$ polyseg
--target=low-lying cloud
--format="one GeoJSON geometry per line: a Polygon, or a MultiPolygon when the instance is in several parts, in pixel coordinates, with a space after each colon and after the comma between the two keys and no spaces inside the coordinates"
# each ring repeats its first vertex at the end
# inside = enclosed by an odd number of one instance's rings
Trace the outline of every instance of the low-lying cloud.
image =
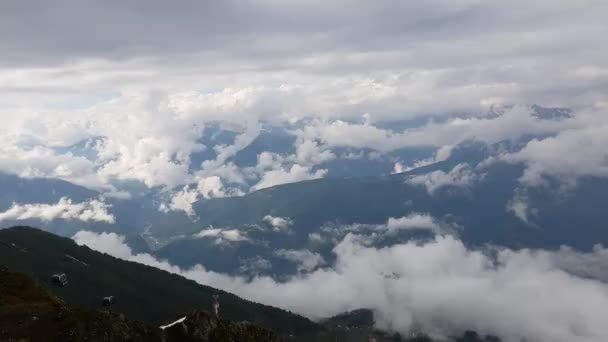
{"type": "Polygon", "coordinates": [[[558,251],[497,249],[488,252],[469,249],[459,240],[450,236],[438,236],[426,243],[411,242],[380,248],[367,246],[360,236],[350,233],[334,247],[336,261],[331,266],[295,276],[282,283],[267,276],[250,278],[228,276],[210,271],[199,265],[189,269],[182,269],[148,254],[133,254],[122,236],[111,233],[95,233],[82,231],[73,236],[76,243],[128,260],[142,263],[184,276],[197,282],[231,291],[245,298],[288,309],[313,318],[319,318],[362,307],[374,309],[377,328],[405,333],[415,330],[439,336],[474,329],[480,332],[496,334],[507,342],[527,340],[544,342],[569,341],[598,342],[608,340],[608,328],[605,323],[608,312],[608,287],[605,265],[608,260],[608,251],[599,246],[591,253],[581,253],[566,248],[558,251]]]}
{"type": "Polygon", "coordinates": [[[37,219],[46,223],[56,219],[69,220],[92,221],[109,223],[111,224],[115,223],[115,218],[112,214],[108,212],[109,205],[100,200],[92,200],[75,204],[71,199],[63,197],[56,204],[19,204],[15,203],[7,210],[0,213],[0,222],[14,220],[18,221],[23,220],[37,219]]]}
{"type": "Polygon", "coordinates": [[[248,241],[250,239],[243,233],[237,229],[227,229],[213,228],[209,228],[201,231],[193,236],[195,238],[215,238],[215,243],[220,244],[226,242],[248,241]]]}
{"type": "Polygon", "coordinates": [[[278,249],[274,254],[279,257],[288,260],[297,264],[297,268],[298,272],[308,272],[312,271],[318,267],[325,264],[324,258],[318,253],[311,252],[310,250],[304,249],[298,250],[294,250],[278,249]]]}
{"type": "Polygon", "coordinates": [[[291,225],[294,224],[292,220],[286,217],[275,217],[271,215],[266,215],[263,219],[263,221],[269,225],[274,231],[278,232],[288,230],[291,225]]]}
{"type": "Polygon", "coordinates": [[[429,194],[432,195],[441,188],[448,186],[467,188],[471,186],[482,177],[474,171],[468,164],[463,163],[456,165],[451,171],[447,172],[439,170],[420,175],[411,176],[405,181],[408,183],[414,185],[419,185],[424,186],[429,194]]]}
{"type": "Polygon", "coordinates": [[[405,230],[420,229],[428,230],[439,233],[441,231],[441,227],[437,220],[429,214],[424,214],[414,213],[407,216],[399,218],[389,218],[385,226],[389,234],[391,233],[395,233],[401,230],[405,230]]]}
{"type": "Polygon", "coordinates": [[[554,136],[543,139],[535,139],[526,144],[526,146],[519,151],[502,155],[497,159],[512,163],[524,163],[527,167],[520,180],[523,185],[530,186],[546,185],[546,176],[556,177],[568,183],[576,182],[577,177],[589,176],[594,177],[608,177],[608,154],[605,147],[608,143],[608,104],[604,104],[592,109],[582,112],[574,119],[575,125],[570,129],[564,130],[554,136]]]}

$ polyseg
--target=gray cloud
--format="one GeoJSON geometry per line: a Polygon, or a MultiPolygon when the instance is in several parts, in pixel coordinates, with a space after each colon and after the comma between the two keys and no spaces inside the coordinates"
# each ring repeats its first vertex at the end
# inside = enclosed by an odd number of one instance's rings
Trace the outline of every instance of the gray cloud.
{"type": "MultiPolygon", "coordinates": [[[[492,2],[469,0],[395,1],[321,1],[231,0],[218,3],[188,1],[178,6],[160,1],[113,3],[94,1],[59,0],[49,4],[28,0],[0,4],[0,102],[0,147],[0,170],[22,175],[59,178],[113,193],[112,180],[131,181],[172,189],[217,176],[223,185],[212,194],[237,195],[250,188],[228,186],[233,182],[242,186],[247,175],[230,164],[229,158],[253,140],[259,132],[260,120],[280,125],[306,119],[310,126],[297,133],[296,153],[260,175],[252,189],[280,183],[322,177],[325,173],[313,166],[337,158],[331,150],[335,146],[371,148],[385,153],[408,146],[450,146],[469,138],[492,142],[525,134],[556,134],[572,128],[573,120],[541,123],[522,109],[492,120],[482,117],[436,121],[402,132],[385,131],[370,123],[387,119],[407,119],[444,112],[483,112],[492,104],[533,103],[572,107],[580,111],[603,105],[608,88],[608,49],[601,44],[608,33],[605,23],[608,5],[600,0],[559,0],[492,2]],[[214,120],[236,126],[241,136],[234,144],[218,148],[219,158],[204,165],[200,172],[192,173],[189,156],[206,148],[199,141],[205,126],[214,120]],[[53,150],[91,137],[104,137],[96,146],[97,161],[53,150]],[[366,124],[352,123],[365,116],[366,124]]],[[[526,162],[552,141],[544,141],[511,158],[512,162],[526,162]]],[[[552,165],[545,158],[530,167],[532,177],[552,165]]],[[[586,116],[588,127],[594,119],[586,116]]]]}

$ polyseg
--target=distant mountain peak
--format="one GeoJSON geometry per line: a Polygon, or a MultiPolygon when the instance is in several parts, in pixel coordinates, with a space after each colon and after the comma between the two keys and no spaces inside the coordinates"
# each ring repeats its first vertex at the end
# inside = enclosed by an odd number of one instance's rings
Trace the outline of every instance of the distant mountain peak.
{"type": "MultiPolygon", "coordinates": [[[[537,118],[544,120],[561,120],[573,117],[573,112],[571,108],[555,107],[546,107],[535,104],[527,106],[531,111],[531,115],[537,118]]],[[[489,107],[489,115],[498,117],[504,115],[508,111],[514,108],[516,106],[513,104],[495,104],[489,107]]]]}

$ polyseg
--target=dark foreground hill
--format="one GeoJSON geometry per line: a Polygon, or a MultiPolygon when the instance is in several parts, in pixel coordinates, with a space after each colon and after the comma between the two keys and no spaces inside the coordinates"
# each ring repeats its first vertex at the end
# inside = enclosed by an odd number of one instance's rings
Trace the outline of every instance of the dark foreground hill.
{"type": "Polygon", "coordinates": [[[25,273],[71,305],[77,305],[90,310],[100,308],[104,296],[114,296],[116,300],[112,307],[113,311],[123,313],[129,318],[161,324],[174,317],[179,317],[195,310],[211,310],[212,295],[218,292],[221,303],[221,316],[232,321],[248,321],[286,335],[293,334],[298,336],[318,333],[322,327],[303,317],[280,309],[248,301],[226,292],[209,287],[170,273],[151,267],[118,259],[108,255],[94,251],[84,246],[79,246],[70,239],[57,236],[37,229],[25,227],[16,227],[0,230],[0,261],[11,269],[25,273]],[[51,276],[55,273],[65,273],[70,281],[66,287],[60,287],[52,285],[51,276]]]}
{"type": "Polygon", "coordinates": [[[236,323],[216,318],[204,312],[195,312],[163,329],[142,322],[129,320],[123,315],[104,310],[87,310],[71,305],[52,295],[43,287],[37,284],[25,274],[0,269],[0,341],[60,341],[64,342],[79,341],[128,341],[137,342],[141,341],[176,342],[234,342],[238,341],[257,342],[269,342],[280,341],[279,336],[270,331],[245,322],[236,323]]]}

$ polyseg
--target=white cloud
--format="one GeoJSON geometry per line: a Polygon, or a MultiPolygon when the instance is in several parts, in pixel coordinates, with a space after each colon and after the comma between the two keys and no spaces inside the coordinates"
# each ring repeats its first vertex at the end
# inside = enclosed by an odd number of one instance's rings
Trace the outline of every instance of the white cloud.
{"type": "Polygon", "coordinates": [[[520,105],[508,108],[499,116],[448,117],[446,120],[430,121],[425,124],[400,131],[396,131],[380,128],[368,123],[353,123],[341,120],[316,120],[297,133],[303,139],[319,139],[326,147],[336,147],[370,148],[383,152],[388,152],[407,147],[424,146],[435,146],[440,148],[436,156],[437,160],[447,159],[451,152],[451,147],[467,140],[474,140],[492,143],[510,139],[515,139],[525,134],[552,134],[576,125],[575,120],[542,120],[533,115],[533,107],[520,105]]]}
{"type": "Polygon", "coordinates": [[[403,141],[403,135],[378,128],[368,123],[359,124],[351,123],[340,120],[330,122],[322,121],[317,121],[307,127],[299,134],[308,139],[320,139],[325,145],[329,146],[361,148],[370,148],[381,151],[387,152],[404,146],[403,141]]]}
{"type": "Polygon", "coordinates": [[[310,233],[308,236],[309,241],[315,243],[319,243],[324,241],[323,237],[318,233],[310,233]]]}
{"type": "Polygon", "coordinates": [[[434,171],[424,174],[411,176],[407,178],[406,182],[410,184],[424,186],[431,195],[441,188],[447,186],[466,188],[471,186],[482,177],[475,173],[471,167],[467,164],[462,163],[457,165],[450,171],[446,173],[446,172],[439,170],[434,171]]]}
{"type": "Polygon", "coordinates": [[[385,227],[389,233],[394,233],[403,230],[420,229],[424,229],[439,233],[441,231],[441,227],[437,220],[429,214],[412,213],[410,215],[398,218],[389,218],[385,227]]]}
{"type": "Polygon", "coordinates": [[[311,252],[311,251],[306,249],[296,250],[292,250],[280,249],[273,253],[277,256],[293,262],[297,264],[297,268],[298,272],[310,272],[321,266],[325,265],[325,261],[323,257],[318,253],[311,252]]]}
{"type": "Polygon", "coordinates": [[[226,190],[220,177],[216,176],[212,176],[208,177],[203,177],[199,179],[196,188],[192,189],[188,186],[184,186],[183,189],[172,194],[170,203],[161,203],[159,210],[166,213],[170,211],[183,211],[189,216],[194,217],[196,214],[193,208],[193,204],[199,200],[201,196],[205,199],[218,198],[229,196],[240,196],[244,194],[239,189],[233,188],[226,190]]]}
{"type": "Polygon", "coordinates": [[[576,126],[570,129],[562,131],[553,137],[531,140],[521,151],[502,155],[499,160],[515,163],[524,163],[528,166],[520,180],[524,185],[535,186],[544,184],[544,176],[554,176],[570,182],[575,181],[577,177],[585,176],[608,177],[608,154],[605,148],[608,144],[608,108],[599,108],[580,113],[576,120],[576,126]]]}
{"type": "Polygon", "coordinates": [[[125,237],[112,232],[109,233],[105,232],[99,233],[81,230],[76,233],[72,238],[78,245],[85,245],[94,250],[114,256],[122,259],[129,260],[132,256],[132,252],[129,246],[125,242],[125,237]]]}
{"type": "Polygon", "coordinates": [[[158,3],[142,14],[133,5],[88,5],[66,0],[48,7],[26,0],[15,6],[1,3],[0,19],[7,27],[0,35],[0,50],[10,52],[0,56],[0,106],[0,170],[28,176],[56,177],[104,190],[117,180],[142,182],[148,186],[174,189],[195,182],[199,165],[191,165],[190,154],[212,147],[219,157],[205,165],[204,177],[219,176],[226,185],[238,179],[238,173],[230,172],[231,181],[219,171],[237,151],[255,138],[262,121],[278,124],[310,121],[310,127],[302,131],[295,156],[297,164],[306,167],[332,159],[332,146],[370,148],[385,152],[408,146],[446,146],[471,138],[491,142],[526,134],[553,134],[569,128],[570,122],[542,122],[521,113],[507,113],[499,118],[475,117],[436,121],[403,131],[390,131],[373,125],[384,120],[417,118],[438,113],[482,112],[492,104],[542,103],[579,109],[605,102],[608,50],[598,43],[608,34],[604,23],[608,7],[601,1],[544,0],[531,6],[523,0],[489,3],[471,0],[376,3],[358,0],[347,9],[341,1],[280,3],[271,0],[256,4],[232,2],[208,8],[194,2],[180,7],[158,3]],[[206,126],[213,121],[238,126],[242,135],[233,145],[203,146],[200,139],[206,126]],[[103,137],[93,161],[53,149],[93,137],[103,137]],[[99,44],[90,44],[90,37],[100,34],[93,28],[104,27],[99,44]],[[246,23],[241,20],[242,13],[249,13],[246,23]],[[56,21],[69,23],[64,26],[55,25],[56,21]],[[143,20],[146,30],[139,29],[143,20]]]}
{"type": "Polygon", "coordinates": [[[303,141],[296,141],[296,147],[295,160],[298,164],[303,165],[316,165],[333,160],[337,156],[330,150],[326,149],[322,149],[319,144],[315,141],[311,140],[305,140],[303,141]]]}
{"type": "Polygon", "coordinates": [[[27,178],[39,177],[60,178],[74,183],[88,186],[94,188],[107,188],[106,182],[95,174],[95,164],[85,158],[73,155],[69,153],[59,155],[54,152],[52,148],[38,145],[32,146],[24,146],[21,137],[12,137],[8,135],[4,135],[0,131],[0,170],[18,175],[27,178]]]}
{"type": "Polygon", "coordinates": [[[243,132],[235,137],[233,144],[229,145],[216,145],[214,149],[217,155],[215,160],[207,160],[202,163],[202,169],[199,173],[204,176],[221,176],[228,179],[234,183],[243,183],[242,176],[240,173],[232,168],[233,164],[227,164],[228,159],[236,155],[240,151],[249,145],[259,135],[260,127],[256,124],[245,122],[245,128],[243,132]]]}
{"type": "Polygon", "coordinates": [[[191,190],[186,186],[181,190],[176,193],[171,197],[171,201],[169,204],[161,203],[159,210],[166,213],[170,211],[182,211],[191,217],[195,215],[194,208],[193,210],[192,204],[197,201],[199,194],[197,190],[191,190]]]}
{"type": "Polygon", "coordinates": [[[49,222],[56,219],[68,220],[91,221],[111,223],[115,223],[115,217],[108,212],[109,205],[100,200],[90,200],[86,202],[74,203],[68,198],[61,198],[56,204],[19,204],[15,203],[7,210],[0,213],[0,221],[21,220],[38,219],[44,222],[49,222]]]}
{"type": "Polygon", "coordinates": [[[270,215],[266,215],[263,219],[263,221],[270,225],[275,231],[284,231],[289,229],[289,227],[294,223],[289,218],[283,217],[275,217],[270,215]]]}
{"type": "Polygon", "coordinates": [[[297,164],[293,164],[290,168],[286,169],[285,168],[273,169],[265,172],[258,183],[253,186],[251,190],[257,190],[270,187],[277,185],[296,182],[321,178],[327,174],[328,170],[326,169],[319,169],[313,172],[314,171],[310,167],[297,164]]]}
{"type": "Polygon", "coordinates": [[[216,176],[209,177],[203,178],[198,181],[197,188],[198,192],[206,199],[212,198],[225,197],[226,195],[223,184],[220,177],[216,176]]]}
{"type": "Polygon", "coordinates": [[[226,242],[236,242],[247,241],[250,239],[243,233],[237,229],[227,229],[213,228],[209,228],[201,231],[193,236],[195,238],[216,238],[215,243],[220,244],[226,242]]]}
{"type": "Polygon", "coordinates": [[[455,232],[450,225],[437,218],[434,217],[427,213],[411,212],[407,216],[399,217],[391,217],[387,219],[386,223],[378,224],[367,224],[355,223],[346,225],[329,222],[320,227],[320,232],[308,234],[310,242],[321,242],[330,241],[337,243],[342,240],[349,234],[354,234],[362,236],[361,242],[365,241],[368,245],[373,245],[379,241],[393,241],[388,239],[402,231],[413,230],[425,230],[430,232],[434,235],[455,235],[455,232]]]}
{"type": "Polygon", "coordinates": [[[532,224],[530,220],[532,216],[536,214],[536,210],[533,208],[531,208],[527,197],[523,194],[518,191],[514,197],[507,204],[506,210],[513,213],[514,215],[525,223],[532,224]]]}
{"type": "Polygon", "coordinates": [[[410,171],[414,169],[433,164],[439,162],[447,160],[450,156],[453,148],[454,147],[450,145],[446,145],[439,148],[435,153],[433,157],[426,159],[419,160],[415,161],[413,165],[408,167],[400,162],[395,162],[393,170],[393,174],[405,172],[410,171]]]}
{"type": "Polygon", "coordinates": [[[525,250],[497,250],[497,260],[482,251],[469,249],[460,241],[447,235],[423,244],[413,242],[380,248],[368,247],[355,235],[349,235],[334,248],[337,258],[334,265],[296,276],[286,281],[278,282],[269,277],[256,277],[251,280],[210,272],[200,265],[184,270],[146,254],[133,255],[120,235],[80,232],[73,237],[77,242],[121,258],[146,264],[185,276],[200,283],[231,291],[248,299],[282,307],[315,318],[330,316],[348,310],[365,307],[375,310],[377,327],[406,333],[414,328],[436,335],[454,334],[469,329],[495,334],[507,341],[532,340],[542,342],[601,342],[608,339],[608,330],[603,319],[608,315],[608,284],[594,279],[606,279],[606,264],[608,252],[600,246],[588,254],[565,249],[556,252],[525,250]]]}

